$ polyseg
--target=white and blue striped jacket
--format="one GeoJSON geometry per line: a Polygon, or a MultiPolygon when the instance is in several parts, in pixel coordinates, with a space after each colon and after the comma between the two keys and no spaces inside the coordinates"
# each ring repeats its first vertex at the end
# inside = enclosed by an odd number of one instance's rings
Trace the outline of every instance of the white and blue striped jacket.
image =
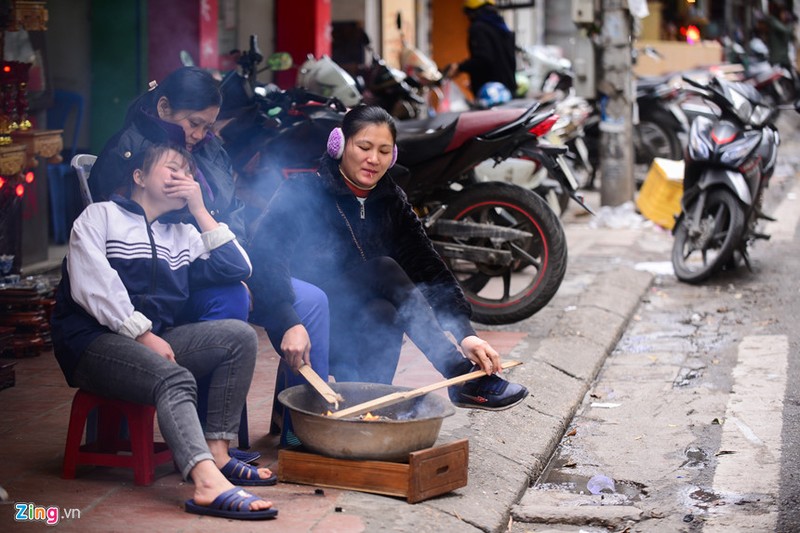
{"type": "Polygon", "coordinates": [[[133,201],[117,196],[110,201],[90,204],[73,224],[67,255],[62,266],[62,279],[56,294],[56,304],[52,319],[52,330],[55,354],[69,382],[80,355],[98,335],[110,332],[135,338],[151,329],[157,335],[178,324],[178,317],[192,289],[241,281],[251,276],[252,268],[248,255],[225,224],[202,234],[191,224],[170,222],[170,213],[148,224],[141,207],[133,201]]]}

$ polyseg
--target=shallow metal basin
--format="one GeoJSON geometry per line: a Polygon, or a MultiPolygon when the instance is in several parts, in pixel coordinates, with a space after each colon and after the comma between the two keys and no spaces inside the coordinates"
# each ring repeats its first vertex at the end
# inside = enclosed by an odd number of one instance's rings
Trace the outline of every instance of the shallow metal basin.
{"type": "MultiPolygon", "coordinates": [[[[316,453],[334,458],[404,462],[410,452],[431,447],[436,441],[444,418],[456,412],[448,399],[437,395],[428,394],[376,410],[371,414],[388,418],[372,421],[355,418],[334,419],[326,416],[327,411],[333,409],[310,385],[304,384],[285,389],[278,396],[278,400],[289,410],[295,433],[305,448],[316,453]]],[[[410,388],[391,385],[355,382],[330,383],[333,390],[345,397],[345,402],[339,404],[341,409],[399,391],[411,390],[410,388]]]]}

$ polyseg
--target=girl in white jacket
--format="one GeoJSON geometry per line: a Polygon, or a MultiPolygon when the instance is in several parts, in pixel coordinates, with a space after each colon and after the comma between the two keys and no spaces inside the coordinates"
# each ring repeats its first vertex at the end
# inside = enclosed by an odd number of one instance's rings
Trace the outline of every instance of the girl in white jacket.
{"type": "Polygon", "coordinates": [[[228,443],[237,433],[240,416],[252,378],[257,348],[257,335],[247,323],[237,320],[220,320],[191,324],[179,323],[180,312],[192,290],[213,284],[243,281],[252,273],[249,258],[226,225],[217,223],[205,208],[199,184],[193,179],[192,157],[182,148],[155,146],[149,149],[141,169],[134,170],[129,198],[115,197],[110,201],[91,204],[74,223],[52,321],[55,354],[69,384],[100,395],[156,406],[160,429],[183,476],[194,480],[194,497],[185,504],[187,512],[241,519],[271,518],[278,515],[272,504],[233,485],[272,485],[277,479],[268,469],[249,466],[228,456],[228,443]],[[207,427],[202,428],[196,410],[196,378],[209,378],[207,427]],[[187,209],[198,223],[202,234],[193,225],[176,222],[179,210],[187,209]]]}

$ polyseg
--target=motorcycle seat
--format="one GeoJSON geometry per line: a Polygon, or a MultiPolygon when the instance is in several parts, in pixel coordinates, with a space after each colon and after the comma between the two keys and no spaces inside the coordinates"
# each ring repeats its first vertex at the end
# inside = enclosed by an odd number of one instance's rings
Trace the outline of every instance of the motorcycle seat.
{"type": "Polygon", "coordinates": [[[434,155],[444,153],[449,145],[455,133],[459,113],[443,113],[436,116],[423,119],[396,121],[397,131],[398,162],[403,165],[412,166],[429,159],[434,155]]]}
{"type": "Polygon", "coordinates": [[[530,109],[520,108],[501,109],[496,108],[491,110],[444,113],[431,118],[397,122],[398,135],[397,142],[399,151],[398,162],[405,165],[414,165],[429,159],[433,156],[454,150],[470,139],[492,132],[497,129],[512,124],[530,111],[530,109]]]}

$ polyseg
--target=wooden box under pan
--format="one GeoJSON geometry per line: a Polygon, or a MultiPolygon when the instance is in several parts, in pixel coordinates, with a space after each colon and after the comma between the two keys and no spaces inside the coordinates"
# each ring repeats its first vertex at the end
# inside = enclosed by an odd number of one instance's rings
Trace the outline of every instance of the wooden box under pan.
{"type": "Polygon", "coordinates": [[[467,485],[469,448],[467,438],[447,444],[411,452],[406,463],[329,458],[317,454],[287,449],[280,450],[278,456],[278,476],[280,481],[365,492],[406,498],[408,503],[416,503],[451,491],[467,485]]]}

